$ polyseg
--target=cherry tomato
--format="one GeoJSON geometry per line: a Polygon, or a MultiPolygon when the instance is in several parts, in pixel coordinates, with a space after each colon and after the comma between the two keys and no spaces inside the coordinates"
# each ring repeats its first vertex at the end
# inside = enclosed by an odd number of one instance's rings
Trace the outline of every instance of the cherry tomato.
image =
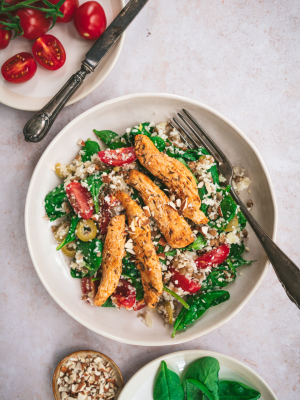
{"type": "Polygon", "coordinates": [[[118,306],[116,307],[130,309],[135,305],[136,301],[136,291],[134,287],[127,281],[124,279],[120,279],[118,286],[115,291],[111,296],[112,302],[118,306]]]}
{"type": "Polygon", "coordinates": [[[175,287],[181,288],[183,290],[190,293],[194,293],[200,290],[201,286],[196,282],[186,277],[172,267],[170,267],[169,270],[173,274],[171,278],[171,281],[175,287]]]}
{"type": "Polygon", "coordinates": [[[12,36],[12,32],[8,30],[1,29],[3,26],[0,20],[0,50],[5,49],[9,44],[10,40],[12,36]]]}
{"type": "Polygon", "coordinates": [[[83,295],[82,300],[93,301],[95,297],[96,293],[96,285],[95,283],[97,282],[99,287],[99,281],[92,281],[92,278],[82,278],[82,291],[83,295]]]}
{"type": "Polygon", "coordinates": [[[93,214],[94,210],[94,206],[92,198],[90,192],[78,182],[74,181],[69,184],[66,188],[66,193],[69,200],[75,212],[81,218],[86,220],[90,219],[93,214]]]}
{"type": "Polygon", "coordinates": [[[99,157],[101,161],[109,165],[115,166],[119,166],[131,163],[137,159],[135,152],[134,147],[130,147],[126,148],[121,148],[114,150],[107,149],[107,150],[102,151],[98,152],[99,157]]]}
{"type": "Polygon", "coordinates": [[[94,1],[89,1],[82,4],[77,10],[75,14],[74,20],[74,24],[77,31],[79,35],[83,38],[87,40],[95,40],[102,35],[106,28],[106,22],[107,24],[105,13],[102,7],[98,2],[94,1]]]}
{"type": "Polygon", "coordinates": [[[26,52],[22,52],[17,54],[6,61],[2,66],[1,71],[4,78],[6,81],[14,83],[22,83],[27,81],[31,79],[35,75],[37,68],[36,62],[31,54],[26,52]]]}
{"type": "Polygon", "coordinates": [[[24,33],[21,37],[32,40],[38,39],[39,37],[43,35],[49,30],[51,23],[51,19],[44,16],[46,15],[42,11],[28,8],[24,8],[17,10],[15,15],[20,18],[20,23],[24,33]]]}
{"type": "Polygon", "coordinates": [[[105,235],[107,232],[107,228],[111,218],[112,213],[111,212],[113,207],[120,204],[119,200],[116,197],[112,195],[108,195],[104,197],[104,198],[100,208],[101,208],[101,217],[98,223],[100,231],[101,234],[105,235]]]}
{"type": "MultiPolygon", "coordinates": [[[[74,18],[75,13],[79,6],[79,1],[77,0],[65,0],[61,7],[59,9],[64,15],[64,17],[58,17],[56,21],[56,22],[61,23],[66,23],[71,22],[74,18]]],[[[56,4],[61,0],[49,0],[51,4],[56,4]]]]}
{"type": "Polygon", "coordinates": [[[39,64],[47,69],[52,70],[56,70],[62,67],[66,60],[66,53],[64,47],[58,39],[52,35],[47,34],[38,38],[34,43],[32,48],[33,54],[36,60],[39,64]]]}
{"type": "Polygon", "coordinates": [[[144,299],[141,300],[137,301],[136,302],[136,303],[133,308],[134,311],[138,311],[142,309],[147,305],[144,299]]]}
{"type": "Polygon", "coordinates": [[[198,268],[204,269],[211,266],[216,265],[218,265],[224,262],[227,258],[229,254],[230,250],[228,246],[224,244],[212,250],[196,259],[195,261],[197,265],[198,268]]]}

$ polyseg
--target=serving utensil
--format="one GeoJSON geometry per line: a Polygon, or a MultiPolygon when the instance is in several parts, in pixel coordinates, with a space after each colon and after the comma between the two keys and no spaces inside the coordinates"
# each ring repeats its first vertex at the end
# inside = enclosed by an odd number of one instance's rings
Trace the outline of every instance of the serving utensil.
{"type": "Polygon", "coordinates": [[[124,32],[148,1],[149,0],[130,0],[127,4],[101,36],[94,44],[88,52],[85,59],[82,63],[80,70],[72,76],[69,80],[55,96],[25,124],[23,131],[26,141],[31,142],[39,142],[46,136],[58,115],[68,101],[83,83],[88,74],[93,73],[104,57],[124,32]]]}
{"type": "MultiPolygon", "coordinates": [[[[260,242],[266,253],[275,271],[277,276],[290,300],[296,304],[300,309],[300,270],[272,240],[254,218],[235,191],[231,185],[230,193],[233,198],[240,208],[260,242]]],[[[219,172],[225,177],[227,186],[232,184],[233,168],[229,160],[210,136],[196,120],[187,110],[183,109],[183,114],[177,113],[184,125],[175,118],[173,120],[179,129],[179,134],[188,148],[197,148],[202,145],[213,155],[218,164],[219,172]]]]}

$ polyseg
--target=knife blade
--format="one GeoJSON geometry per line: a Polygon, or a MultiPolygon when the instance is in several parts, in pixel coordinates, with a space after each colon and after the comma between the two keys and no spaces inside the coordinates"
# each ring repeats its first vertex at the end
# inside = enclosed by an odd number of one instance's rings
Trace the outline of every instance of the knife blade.
{"type": "Polygon", "coordinates": [[[68,101],[83,83],[87,75],[93,72],[104,57],[109,51],[149,0],[130,0],[101,36],[88,51],[79,71],[72,76],[69,80],[51,100],[25,124],[23,131],[24,136],[26,141],[36,143],[43,139],[50,129],[58,115],[68,101]]]}

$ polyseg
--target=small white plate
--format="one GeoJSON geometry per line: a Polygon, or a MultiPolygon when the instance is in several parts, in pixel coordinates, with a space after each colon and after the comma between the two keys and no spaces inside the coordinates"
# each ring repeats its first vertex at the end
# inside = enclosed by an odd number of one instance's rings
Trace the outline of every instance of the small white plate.
{"type": "MultiPolygon", "coordinates": [[[[0,72],[0,102],[13,108],[30,111],[35,111],[39,110],[61,89],[71,76],[79,70],[87,52],[95,42],[85,40],[79,37],[72,22],[66,24],[62,23],[57,23],[48,33],[58,38],[63,45],[66,51],[66,61],[63,67],[56,71],[50,71],[44,68],[37,63],[37,70],[36,74],[30,81],[20,84],[16,84],[5,81],[0,72]]],[[[83,84],[69,101],[66,105],[70,105],[85,97],[101,84],[110,72],[115,64],[118,58],[122,48],[125,36],[124,34],[105,57],[94,73],[90,74],[86,79],[83,84]]],[[[9,45],[6,49],[0,51],[0,69],[6,60],[20,52],[28,52],[32,54],[32,46],[35,41],[25,39],[21,37],[17,37],[9,45]]],[[[97,0],[102,6],[106,14],[107,22],[107,26],[113,21],[125,5],[125,0],[97,0]]],[[[79,0],[80,5],[89,0],[79,0]]]]}
{"type": "Polygon", "coordinates": [[[261,393],[261,400],[277,400],[277,398],[271,389],[261,377],[249,367],[237,360],[231,357],[215,352],[200,350],[191,350],[187,351],[182,351],[173,353],[160,357],[149,363],[138,371],[127,383],[119,396],[119,400],[153,400],[153,390],[155,379],[161,363],[164,360],[169,368],[175,372],[182,378],[183,372],[191,363],[200,358],[209,356],[218,359],[220,365],[219,380],[229,380],[241,382],[255,389],[261,393]]]}
{"type": "MultiPolygon", "coordinates": [[[[83,325],[98,333],[115,340],[135,345],[156,346],[170,345],[185,342],[206,334],[222,325],[234,316],[247,302],[255,292],[264,278],[269,264],[266,255],[252,231],[246,245],[251,249],[245,257],[256,261],[253,265],[240,267],[237,280],[226,288],[230,293],[231,297],[229,301],[210,309],[194,324],[185,331],[178,332],[173,340],[171,336],[172,328],[164,326],[162,318],[156,313],[152,313],[153,328],[149,329],[137,316],[136,312],[132,311],[93,307],[81,300],[80,280],[72,278],[70,274],[70,259],[55,250],[56,244],[49,222],[42,218],[45,214],[44,201],[46,194],[62,183],[51,168],[57,162],[69,164],[79,152],[78,140],[92,138],[96,140],[93,129],[101,130],[108,129],[123,135],[126,129],[144,121],[163,122],[174,116],[183,108],[189,110],[218,143],[233,164],[246,167],[253,182],[251,189],[251,198],[254,202],[253,215],[274,240],[277,226],[277,212],[275,196],[269,176],[261,156],[250,141],[238,128],[219,113],[207,106],[196,101],[174,95],[162,94],[137,94],[122,97],[97,105],[79,116],[68,124],[51,142],[38,162],[31,180],[27,196],[25,212],[25,224],[27,241],[32,261],[43,284],[55,301],[68,313],[83,325]]],[[[250,198],[246,192],[246,198],[250,198]]]]}

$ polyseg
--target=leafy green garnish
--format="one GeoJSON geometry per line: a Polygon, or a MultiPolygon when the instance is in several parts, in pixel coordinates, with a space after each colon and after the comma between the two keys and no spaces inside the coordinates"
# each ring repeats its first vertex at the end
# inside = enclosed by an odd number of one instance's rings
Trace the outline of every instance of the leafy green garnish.
{"type": "Polygon", "coordinates": [[[85,146],[82,148],[81,153],[81,158],[83,162],[90,161],[92,156],[100,151],[100,147],[98,143],[89,139],[85,142],[85,146]]]}
{"type": "Polygon", "coordinates": [[[228,256],[232,263],[235,269],[243,265],[250,265],[255,261],[248,261],[243,259],[242,256],[245,250],[245,247],[243,243],[239,244],[241,245],[236,244],[232,244],[230,250],[229,256],[228,256]]]}
{"type": "Polygon", "coordinates": [[[260,399],[261,395],[259,392],[252,388],[242,383],[233,381],[220,381],[219,384],[219,400],[255,400],[260,399]]]}
{"type": "Polygon", "coordinates": [[[109,297],[106,301],[101,307],[106,307],[115,308],[115,306],[112,302],[111,297],[109,297]]]}
{"type": "Polygon", "coordinates": [[[193,251],[200,250],[205,246],[207,242],[202,234],[199,234],[195,241],[183,249],[186,250],[193,251]]]}
{"type": "Polygon", "coordinates": [[[163,288],[164,291],[170,294],[174,297],[182,304],[184,308],[188,309],[190,308],[188,304],[177,294],[164,285],[163,288]]]}
{"type": "Polygon", "coordinates": [[[56,249],[56,250],[60,250],[62,247],[70,243],[75,240],[75,233],[76,227],[80,219],[77,215],[73,215],[71,219],[71,223],[67,234],[66,237],[59,245],[56,249]]]}
{"type": "Polygon", "coordinates": [[[48,218],[52,221],[56,220],[56,219],[66,215],[66,211],[61,207],[64,202],[68,202],[66,192],[64,188],[64,184],[61,184],[50,192],[49,192],[45,198],[45,208],[48,218]]]}
{"type": "Polygon", "coordinates": [[[159,151],[162,152],[164,151],[166,145],[165,141],[161,138],[157,136],[154,136],[150,137],[151,140],[159,151]]]}
{"type": "Polygon", "coordinates": [[[125,256],[122,261],[123,265],[122,276],[123,276],[129,280],[133,287],[134,286],[136,290],[136,297],[137,301],[142,300],[144,297],[144,291],[141,279],[141,275],[135,264],[135,263],[130,261],[130,256],[125,256]]]}
{"type": "Polygon", "coordinates": [[[127,144],[121,141],[117,141],[115,142],[114,142],[109,145],[109,149],[115,150],[116,149],[128,147],[127,144]]]}
{"type": "Polygon", "coordinates": [[[240,210],[237,214],[239,224],[241,228],[241,230],[245,228],[247,223],[247,220],[241,211],[240,210]]]}
{"type": "Polygon", "coordinates": [[[77,240],[76,243],[77,250],[81,251],[84,257],[84,261],[86,262],[86,267],[89,271],[85,274],[82,276],[87,277],[92,277],[98,270],[100,266],[102,261],[102,257],[103,245],[102,241],[98,239],[94,239],[94,240],[86,242],[80,241],[82,240],[77,240]],[[100,253],[101,255],[99,256],[96,254],[100,253]]]}
{"type": "Polygon", "coordinates": [[[94,174],[88,177],[83,181],[83,186],[86,182],[87,188],[91,194],[93,199],[95,209],[96,213],[99,213],[99,197],[100,189],[103,184],[101,177],[103,173],[103,172],[107,172],[109,171],[105,171],[101,172],[97,172],[94,174]]]}
{"type": "Polygon", "coordinates": [[[93,131],[105,144],[110,145],[114,140],[115,139],[120,136],[118,134],[110,130],[106,130],[98,131],[95,129],[93,131]]]}
{"type": "Polygon", "coordinates": [[[201,289],[204,290],[213,290],[218,288],[227,286],[228,284],[233,282],[236,278],[236,271],[234,266],[230,260],[231,259],[226,259],[228,260],[224,263],[213,268],[211,272],[208,276],[201,284],[201,289]]]}
{"type": "Polygon", "coordinates": [[[175,322],[172,337],[175,337],[176,331],[186,329],[187,325],[194,323],[197,319],[201,317],[210,307],[215,306],[225,301],[229,300],[230,296],[229,292],[218,290],[211,292],[203,293],[199,293],[189,297],[187,301],[188,305],[190,306],[189,310],[182,308],[175,322]]]}
{"type": "Polygon", "coordinates": [[[192,386],[196,387],[201,393],[205,394],[206,397],[210,400],[215,400],[215,399],[214,395],[210,391],[204,384],[199,381],[195,379],[187,379],[186,382],[186,393],[187,399],[195,400],[195,397],[191,397],[195,395],[195,390],[192,386]]]}
{"type": "Polygon", "coordinates": [[[165,361],[161,361],[161,368],[159,373],[156,379],[154,387],[153,398],[155,400],[184,400],[184,392],[182,387],[180,383],[180,379],[176,373],[168,369],[165,361]]]}

